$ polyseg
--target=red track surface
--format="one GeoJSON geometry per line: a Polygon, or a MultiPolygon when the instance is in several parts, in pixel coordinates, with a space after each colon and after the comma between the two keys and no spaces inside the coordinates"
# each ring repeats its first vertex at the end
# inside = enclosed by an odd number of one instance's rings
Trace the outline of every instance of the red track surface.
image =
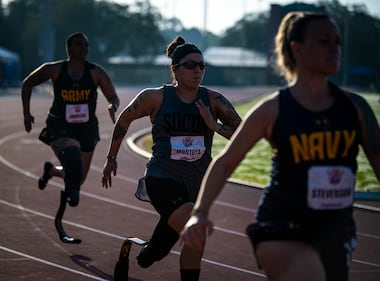
{"type": "MultiPolygon", "coordinates": [[[[53,219],[58,206],[59,189],[63,187],[63,182],[56,178],[52,179],[44,192],[37,189],[37,180],[40,175],[44,161],[49,160],[58,164],[50,149],[37,140],[51,102],[51,97],[43,91],[35,93],[32,98],[31,109],[36,121],[30,134],[25,133],[23,126],[20,90],[16,90],[0,90],[0,171],[1,177],[0,190],[0,216],[1,220],[0,237],[0,280],[56,280],[112,280],[114,267],[124,236],[138,236],[145,239],[149,238],[158,217],[150,205],[135,199],[134,194],[138,178],[142,176],[145,167],[146,159],[126,145],[121,150],[118,156],[119,172],[110,190],[102,190],[100,182],[109,139],[112,131],[112,124],[107,115],[104,98],[99,94],[98,113],[100,124],[101,140],[94,155],[93,163],[86,182],[82,187],[81,202],[77,208],[67,207],[64,219],[64,228],[70,234],[83,240],[79,245],[62,244],[59,240],[54,228],[53,219]]],[[[260,194],[260,190],[236,184],[228,183],[212,210],[211,215],[216,225],[216,231],[208,242],[202,266],[201,280],[235,281],[256,280],[265,280],[263,272],[257,269],[250,244],[244,233],[245,226],[252,221],[260,194]]],[[[355,209],[355,215],[358,227],[358,247],[355,253],[349,281],[380,281],[380,212],[355,209]]],[[[177,245],[168,256],[148,269],[139,268],[134,258],[140,247],[133,245],[130,258],[130,280],[137,281],[166,281],[179,280],[178,257],[180,247],[177,245]]],[[[223,93],[235,102],[248,99],[258,94],[268,92],[268,89],[220,89],[223,93]]],[[[118,88],[122,106],[125,106],[141,88],[118,88]]],[[[132,126],[128,136],[150,126],[149,121],[146,119],[136,121],[132,126]]],[[[378,203],[372,203],[375,208],[380,207],[378,203]]],[[[364,205],[368,202],[356,202],[364,205]]]]}

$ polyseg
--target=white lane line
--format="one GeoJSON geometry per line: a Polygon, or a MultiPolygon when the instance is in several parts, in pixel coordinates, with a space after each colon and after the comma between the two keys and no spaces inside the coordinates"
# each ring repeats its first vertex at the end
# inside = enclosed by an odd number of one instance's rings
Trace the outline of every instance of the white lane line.
{"type": "Polygon", "coordinates": [[[359,236],[363,236],[364,237],[376,239],[376,240],[380,240],[380,236],[376,235],[369,234],[361,232],[357,232],[358,237],[359,236]]]}
{"type": "MultiPolygon", "coordinates": [[[[32,178],[38,180],[39,176],[33,174],[15,165],[6,159],[0,154],[0,161],[10,168],[24,175],[32,178]]],[[[243,207],[225,202],[219,201],[215,201],[215,205],[216,204],[235,209],[245,211],[252,213],[256,213],[256,209],[243,207]]],[[[0,139],[0,147],[5,143],[14,139],[27,136],[26,132],[17,132],[6,136],[0,139]]],[[[132,178],[119,174],[115,177],[137,185],[138,181],[137,179],[132,178]]],[[[92,164],[91,169],[96,171],[102,173],[103,168],[96,166],[92,164]]],[[[63,185],[57,183],[52,180],[48,183],[62,188],[63,188],[63,185]]],[[[36,131],[40,130],[39,128],[35,128],[36,131]]],[[[87,194],[85,192],[81,192],[81,194],[87,194]]],[[[116,204],[119,205],[121,204],[116,204]]]]}
{"type": "MultiPolygon", "coordinates": [[[[81,195],[82,195],[98,200],[124,207],[155,215],[158,214],[154,211],[148,209],[136,206],[132,204],[127,204],[117,201],[92,194],[85,191],[81,191],[81,195]]],[[[15,165],[6,159],[0,154],[0,161],[7,166],[23,175],[27,176],[36,180],[40,177],[23,169],[15,165]]],[[[253,213],[256,211],[254,209],[244,208],[240,206],[220,201],[216,201],[215,203],[223,206],[253,213]]],[[[0,146],[6,142],[18,138],[22,137],[27,134],[23,132],[16,132],[18,133],[11,134],[1,139],[0,140],[0,146]]],[[[215,230],[239,236],[246,237],[246,234],[239,232],[215,226],[215,230]]],[[[116,177],[120,179],[131,183],[137,185],[138,181],[132,178],[118,174],[116,177]]],[[[62,189],[64,188],[63,184],[58,183],[53,180],[49,180],[49,185],[53,185],[58,187],[62,189]]],[[[91,169],[96,171],[102,173],[103,169],[100,167],[91,164],[91,169]]]]}
{"type": "MultiPolygon", "coordinates": [[[[216,199],[215,204],[227,207],[238,210],[243,211],[245,211],[253,214],[254,213],[256,212],[256,209],[244,207],[237,205],[221,201],[217,200],[216,199]]],[[[117,178],[121,179],[134,184],[137,185],[138,181],[138,180],[130,178],[131,177],[124,176],[118,173],[116,177],[117,178]]],[[[100,173],[104,172],[103,171],[103,168],[92,164],[91,167],[91,169],[100,173]]]]}
{"type": "MultiPolygon", "coordinates": [[[[143,208],[132,204],[128,204],[107,198],[99,196],[85,191],[81,191],[81,194],[88,197],[105,202],[119,206],[128,208],[157,216],[156,212],[149,209],[143,208]]],[[[24,175],[32,178],[38,180],[39,176],[33,174],[15,165],[7,160],[0,154],[0,161],[10,168],[24,175]]],[[[16,132],[0,139],[0,146],[6,142],[11,140],[25,136],[27,134],[24,132],[16,132]]],[[[215,201],[215,204],[223,205],[224,206],[245,211],[254,213],[256,209],[243,208],[239,206],[219,201],[215,201]]],[[[215,230],[226,233],[243,237],[247,237],[245,233],[235,231],[216,226],[213,226],[215,230]]],[[[129,177],[118,174],[116,177],[131,183],[137,184],[137,180],[129,177]]],[[[375,239],[380,239],[380,236],[358,232],[357,235],[375,239]]],[[[52,179],[49,184],[56,186],[62,189],[65,187],[62,184],[55,182],[52,179]]],[[[91,164],[91,169],[96,171],[102,173],[102,168],[91,164]]]]}
{"type": "MultiPolygon", "coordinates": [[[[157,213],[148,209],[143,208],[130,204],[126,204],[121,202],[106,198],[95,195],[84,191],[82,191],[81,194],[86,195],[85,196],[113,204],[129,208],[151,214],[157,215],[157,213]]],[[[38,176],[24,170],[8,161],[0,154],[0,161],[9,167],[17,171],[26,176],[36,179],[38,179],[38,176]]],[[[12,134],[0,139],[0,146],[6,142],[17,137],[20,137],[26,134],[23,132],[20,132],[12,134]]],[[[246,234],[214,226],[215,230],[218,230],[225,233],[233,234],[239,236],[246,237],[246,234]]],[[[106,233],[112,236],[112,234],[91,228],[88,228],[82,225],[73,223],[73,222],[66,221],[66,223],[82,228],[99,233],[106,233]]],[[[126,176],[118,175],[118,177],[124,180],[137,184],[137,180],[126,176]]],[[[365,233],[359,232],[356,234],[368,237],[366,238],[380,239],[380,237],[376,235],[367,234],[365,233]]],[[[92,165],[90,166],[93,170],[102,172],[102,168],[92,165]]],[[[63,189],[63,185],[55,182],[51,181],[50,183],[63,189]]],[[[230,207],[236,207],[236,205],[231,204],[222,202],[220,203],[230,207]]],[[[356,262],[371,265],[371,264],[364,261],[359,260],[355,260],[356,262]]],[[[44,215],[42,216],[47,216],[52,219],[54,219],[52,216],[44,215]]],[[[0,199],[0,202],[7,202],[5,201],[0,199]]],[[[22,210],[26,210],[25,208],[21,206],[22,210]]],[[[250,211],[254,211],[252,208],[250,211]]]]}
{"type": "MultiPolygon", "coordinates": [[[[70,221],[66,220],[63,220],[64,223],[79,228],[102,235],[110,237],[121,240],[124,240],[125,238],[126,237],[110,233],[109,232],[90,227],[70,221]]],[[[54,217],[38,211],[23,207],[22,205],[11,203],[2,199],[0,199],[0,203],[19,210],[21,211],[30,213],[39,216],[52,220],[54,220],[54,217]]],[[[380,267],[380,264],[368,262],[363,260],[353,259],[354,262],[376,267],[380,267]]],[[[221,263],[220,264],[217,262],[205,259],[204,260],[205,262],[210,263],[217,264],[223,267],[228,268],[232,268],[233,266],[221,263]]],[[[170,251],[175,254],[179,254],[179,253],[175,251],[170,251]]],[[[249,274],[251,274],[255,275],[256,273],[257,272],[253,272],[249,274]]],[[[244,271],[246,270],[242,269],[238,271],[244,271]]]]}
{"type": "Polygon", "coordinates": [[[101,278],[85,273],[81,271],[75,270],[71,268],[57,264],[52,262],[29,255],[3,246],[0,246],[0,250],[2,250],[31,260],[48,265],[63,270],[68,271],[72,273],[90,278],[94,280],[107,280],[102,278],[101,278]]]}
{"type": "MultiPolygon", "coordinates": [[[[110,237],[121,240],[125,240],[126,237],[114,234],[94,228],[90,227],[67,220],[63,220],[64,223],[82,229],[102,235],[110,237]]],[[[17,209],[21,211],[26,212],[52,220],[54,220],[54,217],[28,208],[26,208],[20,205],[11,203],[7,201],[0,199],[0,203],[13,208],[17,209]]],[[[207,259],[202,259],[203,262],[238,271],[257,276],[266,277],[259,273],[254,271],[250,271],[245,269],[230,265],[207,259]]],[[[181,253],[172,250],[171,253],[178,255],[181,253]]]]}
{"type": "Polygon", "coordinates": [[[373,263],[360,260],[356,259],[353,259],[353,262],[355,262],[366,265],[380,268],[380,264],[373,263]]]}

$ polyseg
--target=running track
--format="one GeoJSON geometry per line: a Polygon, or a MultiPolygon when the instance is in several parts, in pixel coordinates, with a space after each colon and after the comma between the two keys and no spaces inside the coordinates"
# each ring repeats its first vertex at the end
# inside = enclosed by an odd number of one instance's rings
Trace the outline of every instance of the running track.
{"type": "MultiPolygon", "coordinates": [[[[37,180],[41,173],[43,162],[47,160],[58,163],[49,148],[38,141],[37,136],[44,123],[45,117],[51,102],[51,98],[42,87],[32,95],[31,109],[36,121],[30,134],[25,133],[23,126],[21,101],[19,89],[0,90],[0,172],[1,176],[0,211],[1,224],[0,233],[0,280],[14,281],[25,280],[31,281],[36,280],[112,280],[114,265],[118,256],[120,246],[125,236],[138,236],[145,239],[149,238],[158,217],[150,205],[135,199],[134,193],[138,178],[142,176],[145,166],[146,158],[129,147],[127,141],[118,156],[118,175],[113,181],[113,187],[108,190],[102,189],[100,183],[104,161],[112,128],[111,122],[107,115],[104,98],[99,92],[98,114],[102,139],[97,147],[87,180],[82,188],[81,201],[77,208],[67,207],[64,219],[64,228],[70,234],[83,240],[79,245],[62,244],[59,240],[53,225],[53,221],[58,205],[59,191],[63,186],[63,182],[56,178],[50,181],[46,190],[40,191],[37,187],[37,180]]],[[[244,233],[245,226],[252,221],[260,194],[260,190],[242,185],[228,183],[211,211],[211,215],[216,225],[216,231],[208,242],[202,266],[201,280],[228,281],[265,280],[264,273],[257,268],[249,242],[244,233]]],[[[355,253],[349,281],[380,281],[380,221],[379,202],[356,202],[356,204],[371,204],[371,210],[355,209],[355,215],[358,227],[358,247],[355,253]]],[[[140,269],[134,259],[140,247],[134,245],[131,252],[130,263],[130,281],[170,281],[179,280],[178,265],[179,245],[175,246],[172,252],[165,259],[148,269],[140,269]]],[[[222,89],[221,91],[234,102],[245,100],[257,94],[266,93],[269,89],[222,89]]],[[[121,105],[125,106],[141,88],[125,88],[119,87],[118,92],[121,99],[121,105]]],[[[132,137],[150,125],[146,118],[133,123],[128,136],[132,137]]]]}

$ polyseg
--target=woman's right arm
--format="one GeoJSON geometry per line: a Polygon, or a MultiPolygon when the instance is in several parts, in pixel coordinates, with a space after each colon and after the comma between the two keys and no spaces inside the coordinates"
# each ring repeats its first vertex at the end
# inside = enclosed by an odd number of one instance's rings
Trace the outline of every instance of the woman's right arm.
{"type": "Polygon", "coordinates": [[[23,112],[24,120],[24,125],[26,132],[30,132],[32,128],[32,123],[34,123],[34,118],[32,114],[31,116],[30,109],[30,101],[33,87],[43,83],[50,79],[54,79],[56,75],[57,71],[57,64],[50,63],[46,63],[35,69],[33,72],[32,72],[23,80],[21,93],[22,99],[23,112]]]}
{"type": "Polygon", "coordinates": [[[112,137],[107,154],[107,159],[103,171],[102,186],[107,188],[112,186],[111,174],[116,175],[117,165],[116,158],[122,142],[132,122],[135,120],[145,116],[152,116],[153,112],[158,108],[160,100],[160,89],[146,89],[139,93],[123,110],[118,117],[113,129],[112,137]]]}

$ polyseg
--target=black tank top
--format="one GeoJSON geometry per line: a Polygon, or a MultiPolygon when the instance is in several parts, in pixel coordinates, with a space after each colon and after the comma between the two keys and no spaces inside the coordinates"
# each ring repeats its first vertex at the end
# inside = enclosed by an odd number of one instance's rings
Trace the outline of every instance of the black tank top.
{"type": "MultiPolygon", "coordinates": [[[[331,174],[330,183],[334,181],[334,173],[339,177],[339,169],[334,170],[334,167],[345,167],[349,169],[355,174],[357,170],[356,158],[358,153],[359,137],[359,123],[357,110],[347,96],[336,85],[330,84],[335,100],[333,106],[326,110],[318,112],[309,111],[300,105],[292,96],[288,88],[281,90],[279,94],[279,113],[273,128],[272,138],[274,150],[274,156],[272,160],[272,168],[270,185],[266,188],[257,218],[260,220],[264,220],[288,217],[294,219],[303,219],[308,212],[318,212],[310,209],[308,201],[308,193],[310,189],[310,168],[328,167],[331,174]]],[[[321,199],[331,196],[345,196],[344,192],[351,191],[321,191],[315,190],[315,195],[321,199]]],[[[335,211],[330,209],[327,213],[335,211]]],[[[346,208],[348,212],[351,207],[346,208]]]]}
{"type": "Polygon", "coordinates": [[[61,119],[69,123],[78,124],[97,122],[96,116],[95,116],[97,100],[97,87],[94,83],[90,70],[96,66],[86,61],[84,67],[84,71],[82,76],[79,80],[75,80],[69,76],[67,69],[67,61],[63,61],[61,69],[58,78],[53,84],[54,90],[54,98],[52,106],[49,113],[50,116],[61,119]],[[72,117],[68,117],[69,114],[72,117]]]}

